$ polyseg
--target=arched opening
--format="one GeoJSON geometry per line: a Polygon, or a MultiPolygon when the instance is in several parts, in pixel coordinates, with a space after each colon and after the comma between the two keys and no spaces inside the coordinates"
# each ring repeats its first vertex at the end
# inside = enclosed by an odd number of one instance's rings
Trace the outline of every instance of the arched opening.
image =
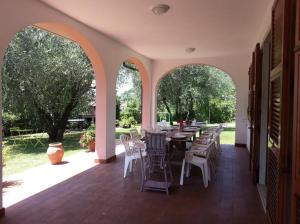
{"type": "MultiPolygon", "coordinates": [[[[4,106],[4,112],[9,112],[3,115],[11,120],[19,117],[11,111],[5,111],[6,106],[10,106],[8,110],[13,110],[12,104],[24,108],[17,108],[27,114],[26,124],[19,124],[11,126],[7,132],[12,135],[11,144],[19,143],[18,151],[25,150],[24,154],[28,155],[41,152],[43,159],[47,158],[46,152],[48,147],[47,140],[37,137],[32,133],[37,131],[39,135],[43,135],[47,132],[50,137],[50,141],[60,141],[66,128],[68,119],[73,117],[75,112],[77,117],[80,112],[73,111],[78,105],[83,106],[82,96],[87,100],[88,95],[86,95],[90,90],[94,93],[95,77],[98,84],[96,92],[98,96],[96,100],[101,104],[106,103],[106,85],[104,72],[101,60],[96,51],[85,37],[71,28],[60,24],[52,23],[40,23],[25,28],[17,34],[8,47],[2,72],[3,84],[9,90],[13,89],[9,87],[14,87],[20,97],[24,92],[24,97],[33,104],[21,104],[16,98],[11,100],[4,90],[4,96],[9,99],[3,98],[4,106]],[[46,66],[46,60],[53,60],[52,64],[68,64],[62,69],[44,66],[36,62],[43,59],[46,66]],[[48,126],[56,123],[62,127],[55,127],[59,129],[55,136],[48,126]],[[58,114],[57,107],[62,106],[62,102],[58,100],[67,101],[62,113],[58,114]],[[67,53],[69,58],[57,57],[60,51],[65,57],[67,53]],[[78,77],[76,71],[82,71],[82,76],[78,77]],[[48,49],[44,48],[45,41],[50,46],[48,49]],[[32,52],[37,49],[41,50],[43,47],[44,52],[32,52]],[[30,111],[31,107],[37,106],[34,111],[30,111]],[[7,77],[12,77],[12,80],[6,80],[7,77]],[[18,74],[19,76],[9,76],[13,74],[18,74]],[[43,120],[39,115],[43,115],[45,119],[43,120]],[[63,81],[57,79],[65,77],[63,81]],[[21,58],[22,54],[27,57],[21,58]],[[31,72],[37,70],[41,72],[31,72]],[[73,83],[69,87],[68,83],[73,83]],[[21,67],[25,64],[29,65],[21,67]],[[54,96],[57,98],[50,98],[54,96]]],[[[96,138],[101,140],[97,142],[97,158],[105,154],[105,129],[96,130],[96,138]]],[[[15,161],[14,164],[19,164],[17,172],[22,171],[29,167],[22,161],[15,161]]],[[[100,108],[101,114],[96,122],[102,122],[106,116],[106,108],[100,108]]],[[[79,147],[78,143],[79,139],[77,135],[72,138],[72,147],[79,147]]],[[[12,157],[19,159],[23,157],[13,155],[12,157]]],[[[44,159],[36,164],[44,163],[44,159]]],[[[6,150],[4,148],[3,152],[5,157],[6,150]]],[[[71,151],[69,147],[66,151],[71,151]]],[[[32,158],[31,162],[36,160],[32,158]]]]}
{"type": "Polygon", "coordinates": [[[127,60],[130,63],[135,65],[139,72],[141,78],[142,88],[142,95],[141,99],[142,103],[142,121],[141,125],[142,127],[146,127],[150,126],[150,113],[151,103],[150,90],[150,86],[149,75],[145,67],[142,62],[139,59],[132,57],[127,60]]]}
{"type": "Polygon", "coordinates": [[[225,131],[222,133],[223,137],[222,144],[235,144],[235,127],[236,103],[236,92],[235,85],[230,76],[223,71],[213,66],[198,64],[190,64],[186,65],[180,66],[169,71],[161,78],[156,87],[156,117],[154,118],[156,122],[167,121],[170,123],[177,122],[181,119],[186,120],[195,120],[207,123],[208,126],[214,125],[214,123],[221,123],[226,126],[225,131]]]}
{"type": "MultiPolygon", "coordinates": [[[[50,22],[43,23],[38,23],[34,25],[54,33],[70,39],[78,43],[83,49],[86,54],[90,60],[92,64],[95,75],[96,83],[96,105],[106,105],[107,101],[106,97],[107,95],[107,85],[106,81],[105,72],[102,60],[98,53],[98,52],[89,40],[82,34],[70,27],[62,24],[50,22]]],[[[106,107],[96,107],[96,151],[97,155],[95,160],[98,162],[104,160],[108,157],[106,149],[106,135],[107,137],[106,129],[107,123],[106,125],[107,118],[106,107]]]]}
{"type": "Polygon", "coordinates": [[[119,140],[121,134],[129,134],[129,130],[133,128],[137,129],[139,131],[142,125],[142,120],[143,116],[142,111],[142,94],[143,96],[142,79],[138,67],[132,62],[127,60],[123,62],[118,72],[116,84],[116,123],[115,125],[116,129],[115,133],[116,137],[116,154],[120,154],[124,149],[120,147],[119,140]]]}

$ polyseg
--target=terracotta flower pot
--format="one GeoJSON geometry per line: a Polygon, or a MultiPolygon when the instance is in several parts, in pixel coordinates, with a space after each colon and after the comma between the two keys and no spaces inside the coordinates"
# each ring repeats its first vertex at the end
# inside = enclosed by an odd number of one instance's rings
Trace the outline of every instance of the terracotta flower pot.
{"type": "Polygon", "coordinates": [[[95,149],[95,141],[90,141],[88,144],[88,149],[89,151],[93,151],[94,153],[95,149]]]}
{"type": "Polygon", "coordinates": [[[47,153],[49,159],[52,165],[61,163],[64,153],[64,149],[62,143],[51,143],[48,148],[47,153]]]}

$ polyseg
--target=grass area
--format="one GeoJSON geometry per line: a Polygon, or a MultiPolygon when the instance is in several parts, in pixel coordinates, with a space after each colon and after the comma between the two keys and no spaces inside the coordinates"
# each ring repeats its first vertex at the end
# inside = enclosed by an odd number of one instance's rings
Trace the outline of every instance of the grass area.
{"type": "MultiPolygon", "coordinates": [[[[225,124],[225,126],[223,132],[222,132],[220,140],[221,140],[221,144],[230,144],[234,145],[235,143],[235,122],[231,122],[233,123],[229,123],[225,124]]],[[[117,139],[119,139],[121,134],[124,134],[129,133],[130,128],[124,129],[126,128],[118,128],[120,127],[116,128],[115,137],[117,139]]],[[[140,130],[141,126],[142,125],[138,125],[134,127],[131,128],[137,128],[138,132],[140,130]]],[[[212,126],[216,126],[219,124],[209,124],[207,125],[208,127],[212,126]]]]}
{"type": "Polygon", "coordinates": [[[221,134],[220,138],[221,144],[229,144],[234,145],[235,143],[235,127],[225,127],[222,133],[221,134]]]}
{"type": "MultiPolygon", "coordinates": [[[[48,147],[48,135],[34,134],[29,135],[24,135],[23,138],[24,138],[23,143],[21,137],[10,137],[4,139],[4,161],[5,165],[3,169],[4,176],[7,176],[24,171],[26,170],[49,162],[46,152],[48,147]],[[29,142],[35,143],[34,138],[38,138],[43,142],[43,146],[39,145],[35,147],[29,142]]],[[[80,148],[79,144],[79,140],[80,136],[83,132],[71,132],[69,133],[65,133],[64,138],[63,144],[64,148],[64,156],[68,156],[84,150],[80,148]]]]}
{"type": "MultiPolygon", "coordinates": [[[[228,123],[224,124],[223,132],[221,134],[220,138],[221,144],[229,144],[234,145],[235,143],[235,122],[231,122],[233,123],[228,123]]],[[[216,126],[219,124],[209,124],[206,126],[216,126]]]]}
{"type": "Polygon", "coordinates": [[[116,127],[115,135],[115,139],[118,140],[120,139],[120,135],[123,134],[129,134],[129,130],[133,128],[136,128],[139,132],[141,127],[141,126],[140,124],[133,127],[129,128],[126,128],[116,127]]]}

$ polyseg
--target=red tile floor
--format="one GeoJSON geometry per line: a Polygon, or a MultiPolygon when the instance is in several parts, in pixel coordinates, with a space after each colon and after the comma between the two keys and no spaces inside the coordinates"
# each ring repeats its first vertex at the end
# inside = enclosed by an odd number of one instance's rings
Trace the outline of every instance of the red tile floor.
{"type": "Polygon", "coordinates": [[[6,216],[0,219],[0,223],[23,224],[57,224],[122,223],[192,223],[215,224],[219,223],[246,224],[256,224],[265,223],[265,216],[256,187],[252,185],[248,168],[248,162],[249,154],[245,149],[222,145],[222,152],[219,160],[216,179],[209,183],[207,190],[203,187],[201,175],[197,167],[193,168],[190,178],[186,179],[184,186],[179,186],[180,167],[174,167],[175,185],[168,196],[160,192],[139,192],[140,176],[138,163],[132,172],[123,180],[123,165],[124,154],[119,155],[117,161],[109,164],[95,166],[67,180],[11,206],[6,209],[6,216]]]}

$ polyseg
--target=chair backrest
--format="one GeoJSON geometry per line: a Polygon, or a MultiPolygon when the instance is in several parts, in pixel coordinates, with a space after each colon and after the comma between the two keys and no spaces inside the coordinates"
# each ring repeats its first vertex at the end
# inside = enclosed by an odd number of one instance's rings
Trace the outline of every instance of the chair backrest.
{"type": "Polygon", "coordinates": [[[132,129],[129,131],[131,139],[134,141],[140,140],[140,136],[137,130],[138,129],[132,129]]]}
{"type": "Polygon", "coordinates": [[[144,138],[145,136],[146,130],[143,128],[140,129],[141,137],[144,138]]]}
{"type": "Polygon", "coordinates": [[[163,129],[160,125],[156,124],[158,125],[155,125],[154,130],[154,132],[159,132],[163,129]]]}
{"type": "Polygon", "coordinates": [[[125,149],[126,156],[127,155],[129,156],[132,155],[133,151],[131,146],[130,145],[130,136],[125,134],[123,134],[120,136],[120,140],[123,145],[124,145],[125,149]]]}
{"type": "Polygon", "coordinates": [[[146,150],[148,155],[154,155],[152,156],[160,155],[164,156],[166,153],[166,145],[167,147],[166,138],[166,133],[160,133],[162,132],[156,133],[150,132],[146,132],[146,136],[145,134],[146,140],[146,150]]]}
{"type": "Polygon", "coordinates": [[[198,143],[207,145],[210,144],[213,138],[213,134],[209,132],[210,133],[205,133],[199,136],[199,138],[195,141],[198,143]]]}

